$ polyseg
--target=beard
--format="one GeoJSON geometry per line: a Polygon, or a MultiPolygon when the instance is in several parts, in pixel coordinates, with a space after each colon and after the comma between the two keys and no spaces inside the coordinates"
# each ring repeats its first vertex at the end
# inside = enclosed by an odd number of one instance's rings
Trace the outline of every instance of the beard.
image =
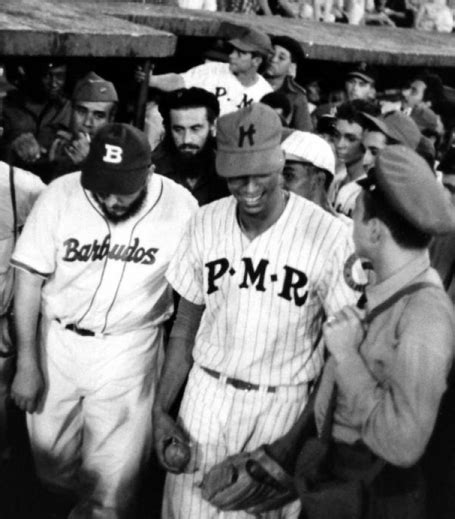
{"type": "Polygon", "coordinates": [[[125,208],[123,212],[118,214],[112,212],[107,207],[102,200],[98,198],[96,194],[94,194],[94,199],[108,221],[114,224],[118,224],[127,220],[138,214],[144,205],[148,192],[147,186],[145,186],[140,192],[138,196],[130,205],[125,208]]]}
{"type": "Polygon", "coordinates": [[[211,163],[213,160],[215,144],[215,138],[209,135],[202,148],[194,145],[183,145],[177,148],[173,142],[172,147],[174,151],[174,161],[179,171],[183,176],[193,178],[200,176],[201,172],[207,169],[207,163],[211,163]]]}

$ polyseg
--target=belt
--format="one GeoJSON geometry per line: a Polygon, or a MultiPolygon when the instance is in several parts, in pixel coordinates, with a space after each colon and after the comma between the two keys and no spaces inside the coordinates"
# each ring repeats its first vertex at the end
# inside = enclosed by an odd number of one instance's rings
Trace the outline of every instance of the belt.
{"type": "MultiPolygon", "coordinates": [[[[81,336],[88,336],[93,337],[97,334],[96,333],[90,330],[78,327],[76,324],[67,324],[66,326],[65,324],[65,329],[72,331],[77,334],[81,336]]],[[[61,323],[60,319],[56,318],[57,322],[61,323]]]]}
{"type": "MultiPolygon", "coordinates": [[[[276,387],[272,386],[267,386],[255,384],[247,382],[235,378],[227,377],[225,379],[225,383],[232,386],[236,389],[247,391],[255,390],[255,391],[259,390],[263,388],[269,393],[276,393],[276,387]]],[[[214,378],[220,379],[224,376],[221,373],[206,367],[200,366],[202,370],[214,378]]]]}

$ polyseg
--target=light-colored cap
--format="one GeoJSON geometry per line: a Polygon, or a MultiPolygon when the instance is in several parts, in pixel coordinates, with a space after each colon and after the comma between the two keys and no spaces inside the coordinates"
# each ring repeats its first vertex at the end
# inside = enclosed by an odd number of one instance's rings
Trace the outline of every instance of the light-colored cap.
{"type": "Polygon", "coordinates": [[[329,143],[319,136],[309,132],[305,132],[296,130],[291,133],[283,142],[281,146],[285,154],[286,160],[290,160],[311,163],[316,167],[324,170],[334,176],[335,172],[335,155],[329,143]]]}

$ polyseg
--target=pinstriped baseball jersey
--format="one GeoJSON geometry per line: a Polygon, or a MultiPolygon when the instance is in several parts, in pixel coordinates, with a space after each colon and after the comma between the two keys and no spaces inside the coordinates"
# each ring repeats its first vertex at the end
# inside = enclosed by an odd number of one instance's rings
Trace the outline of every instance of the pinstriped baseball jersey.
{"type": "Polygon", "coordinates": [[[253,102],[259,102],[262,97],[273,90],[269,83],[259,74],[256,83],[247,87],[243,86],[229,68],[229,64],[225,63],[210,62],[193,68],[182,74],[186,88],[195,87],[201,87],[217,96],[220,106],[220,115],[224,115],[249,105],[253,102]]]}
{"type": "Polygon", "coordinates": [[[311,202],[290,193],[288,204],[279,219],[266,231],[251,241],[241,232],[236,215],[236,200],[232,197],[225,198],[200,209],[191,222],[166,275],[172,286],[184,297],[193,303],[206,306],[197,335],[193,354],[195,362],[229,376],[254,383],[269,385],[292,385],[311,381],[318,374],[322,364],[321,325],[326,314],[332,314],[348,304],[354,304],[358,296],[346,285],[343,276],[344,261],[352,251],[346,228],[341,222],[311,202]]]}
{"type": "Polygon", "coordinates": [[[188,221],[197,207],[195,199],[182,187],[167,178],[154,174],[150,178],[147,196],[143,205],[137,214],[125,221],[114,225],[107,220],[90,192],[83,189],[80,183],[80,173],[73,173],[56,180],[45,190],[31,212],[13,255],[12,265],[46,277],[42,293],[42,312],[49,319],[57,318],[63,323],[70,323],[102,334],[118,334],[160,324],[170,315],[172,308],[171,289],[163,276],[188,221]]]}

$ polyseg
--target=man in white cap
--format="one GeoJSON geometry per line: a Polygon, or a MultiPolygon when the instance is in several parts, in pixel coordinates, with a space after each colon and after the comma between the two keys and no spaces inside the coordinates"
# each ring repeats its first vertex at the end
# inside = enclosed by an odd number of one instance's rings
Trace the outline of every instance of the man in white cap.
{"type": "Polygon", "coordinates": [[[310,132],[294,131],[284,140],[281,146],[285,154],[286,163],[282,174],[285,188],[315,203],[330,213],[337,216],[328,199],[327,193],[335,174],[335,156],[331,146],[322,138],[310,132]]]}
{"type": "Polygon", "coordinates": [[[257,72],[273,52],[272,44],[268,35],[252,28],[248,28],[239,36],[230,40],[229,63],[215,62],[210,62],[195,67],[182,74],[151,75],[149,79],[149,86],[166,91],[172,91],[177,89],[195,87],[203,88],[216,95],[220,104],[220,114],[223,115],[247,106],[253,102],[259,102],[262,97],[273,90],[269,83],[257,72]]]}
{"type": "MultiPolygon", "coordinates": [[[[323,320],[347,303],[353,304],[357,297],[344,281],[341,260],[349,255],[350,246],[347,231],[341,222],[314,204],[282,189],[280,177],[284,166],[284,154],[280,147],[282,128],[279,117],[269,106],[258,103],[218,119],[216,171],[225,178],[232,195],[201,208],[192,221],[167,272],[168,280],[181,297],[178,316],[172,332],[154,409],[155,446],[160,463],[170,472],[167,479],[163,514],[164,518],[199,519],[223,517],[223,513],[203,499],[199,485],[205,472],[231,454],[256,448],[290,428],[305,405],[311,385],[320,371],[324,360],[323,346],[319,339],[323,320]],[[191,448],[190,462],[182,467],[168,459],[166,446],[173,442],[191,448]],[[177,424],[169,415],[169,410],[188,373],[189,377],[177,424]]],[[[271,518],[298,517],[298,505],[294,503],[284,510],[271,514],[271,518]]],[[[243,512],[229,517],[244,517],[243,512]]]]}
{"type": "Polygon", "coordinates": [[[17,370],[12,387],[12,396],[17,405],[27,412],[29,434],[38,477],[45,487],[75,500],[69,518],[128,519],[135,516],[135,502],[140,477],[151,447],[151,408],[163,353],[163,324],[172,314],[172,292],[163,275],[197,203],[186,189],[151,171],[151,150],[145,134],[127,124],[106,124],[95,135],[81,172],[65,175],[52,183],[34,206],[13,255],[12,262],[17,274],[15,297],[18,356],[17,370]]]}

